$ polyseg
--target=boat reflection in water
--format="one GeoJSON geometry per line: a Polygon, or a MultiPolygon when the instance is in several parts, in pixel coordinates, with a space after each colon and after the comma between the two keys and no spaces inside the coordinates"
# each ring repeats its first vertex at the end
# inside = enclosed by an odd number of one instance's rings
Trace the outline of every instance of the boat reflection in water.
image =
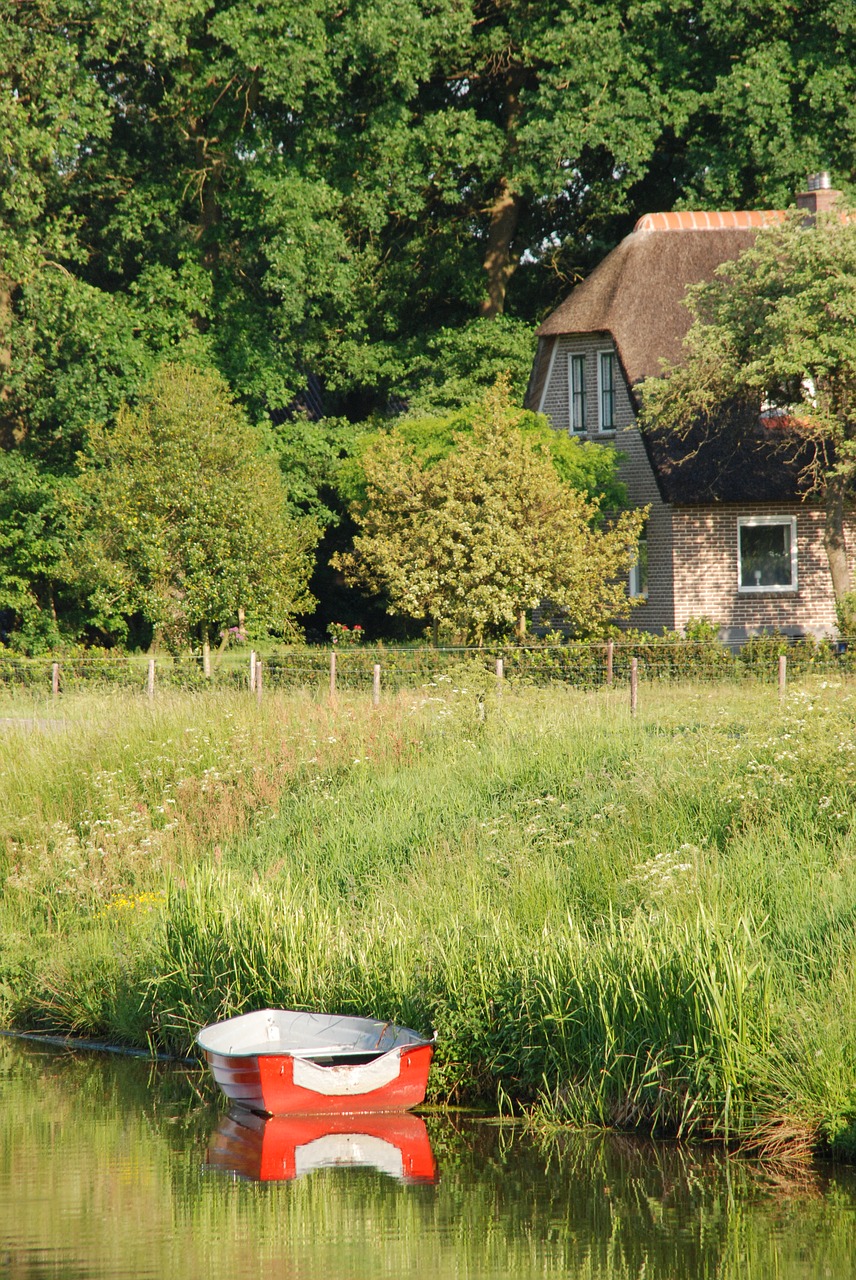
{"type": "Polygon", "coordinates": [[[431,1184],[437,1182],[437,1169],[426,1126],[420,1118],[408,1113],[383,1113],[265,1116],[235,1106],[219,1123],[211,1137],[206,1155],[206,1167],[256,1181],[290,1180],[320,1169],[335,1167],[368,1167],[408,1184],[431,1184]]]}

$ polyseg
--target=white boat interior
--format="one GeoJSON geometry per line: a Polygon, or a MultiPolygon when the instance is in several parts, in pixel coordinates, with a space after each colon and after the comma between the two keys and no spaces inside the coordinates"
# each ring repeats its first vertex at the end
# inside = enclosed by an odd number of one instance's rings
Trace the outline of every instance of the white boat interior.
{"type": "Polygon", "coordinates": [[[397,1049],[420,1046],[430,1042],[411,1029],[380,1020],[286,1010],[264,1009],[239,1016],[204,1028],[197,1036],[197,1043],[205,1051],[226,1056],[244,1057],[279,1054],[319,1061],[367,1061],[397,1049]]]}

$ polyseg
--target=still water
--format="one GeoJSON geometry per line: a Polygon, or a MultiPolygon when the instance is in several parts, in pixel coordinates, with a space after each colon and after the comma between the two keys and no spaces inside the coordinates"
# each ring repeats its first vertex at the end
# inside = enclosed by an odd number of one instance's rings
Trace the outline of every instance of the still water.
{"type": "Polygon", "coordinates": [[[96,1277],[329,1280],[387,1277],[474,1280],[563,1276],[589,1280],[791,1280],[856,1277],[856,1171],[834,1167],[770,1168],[709,1154],[600,1136],[538,1141],[518,1128],[459,1116],[408,1117],[327,1128],[315,1121],[269,1121],[226,1111],[202,1073],[97,1053],[80,1054],[0,1037],[0,1276],[13,1280],[96,1277]]]}

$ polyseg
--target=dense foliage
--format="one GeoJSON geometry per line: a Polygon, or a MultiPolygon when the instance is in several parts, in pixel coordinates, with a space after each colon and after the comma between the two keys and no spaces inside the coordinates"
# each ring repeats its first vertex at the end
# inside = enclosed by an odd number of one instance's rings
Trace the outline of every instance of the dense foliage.
{"type": "Polygon", "coordinates": [[[616,511],[627,502],[626,488],[617,478],[618,455],[611,444],[590,442],[554,429],[545,416],[516,408],[508,381],[500,376],[484,396],[471,403],[464,402],[452,412],[424,416],[414,413],[400,418],[393,424],[365,425],[351,439],[349,456],[341,462],[336,481],[340,497],[351,502],[363,502],[366,497],[366,474],[364,461],[390,434],[425,468],[448,457],[462,441],[471,439],[484,422],[486,413],[522,434],[550,460],[559,480],[593,501],[600,502],[605,510],[616,511]]]}
{"type": "MultiPolygon", "coordinates": [[[[453,430],[449,443],[425,430],[401,429],[375,439],[360,457],[366,495],[352,507],[358,530],[353,551],[338,556],[335,562],[350,580],[387,592],[392,612],[430,620],[435,631],[478,642],[514,628],[519,641],[525,637],[526,613],[548,597],[578,634],[595,634],[630,608],[624,583],[634,559],[645,512],[622,513],[609,528],[597,528],[600,507],[579,489],[563,484],[544,436],[517,429],[524,414],[510,406],[500,386],[495,387],[462,432],[453,430]]],[[[575,451],[570,447],[559,456],[563,462],[575,451]]]]}
{"type": "Polygon", "coordinates": [[[296,614],[305,613],[312,602],[307,590],[317,529],[312,520],[290,517],[278,465],[216,375],[164,364],[137,410],[121,407],[114,429],[90,428],[86,453],[81,456],[74,514],[79,577],[105,630],[122,635],[124,618],[140,613],[154,629],[154,638],[175,649],[217,633],[241,613],[252,633],[287,632],[296,614]]]}
{"type": "Polygon", "coordinates": [[[361,0],[357,3],[229,0],[130,0],[118,9],[99,0],[0,0],[0,447],[27,460],[0,467],[3,511],[20,494],[22,514],[0,533],[13,546],[0,601],[6,626],[44,632],[54,614],[72,630],[95,623],[65,581],[61,488],[93,423],[110,431],[166,359],[218,370],[254,422],[272,421],[281,434],[291,510],[340,519],[343,507],[328,479],[352,448],[347,432],[292,428],[297,405],[353,423],[389,411],[448,412],[475,401],[503,370],[522,395],[536,321],[645,211],[678,206],[784,205],[808,170],[827,163],[845,188],[851,178],[856,133],[853,6],[841,0],[795,6],[780,0],[547,0],[361,0]]]}
{"type": "Polygon", "coordinates": [[[210,359],[256,412],[283,409],[312,370],[333,387],[374,396],[412,384],[416,367],[443,329],[455,335],[479,314],[519,316],[526,326],[643,211],[681,204],[786,204],[807,170],[825,163],[849,178],[854,147],[854,30],[850,6],[840,0],[814,0],[808,9],[770,0],[736,6],[723,0],[556,0],[534,5],[525,0],[366,0],[358,5],[273,3],[131,0],[119,10],[95,0],[3,0],[0,28],[2,179],[0,194],[0,307],[11,350],[5,353],[5,429],[69,439],[74,423],[116,408],[154,356],[180,348],[189,359],[210,359]]]}

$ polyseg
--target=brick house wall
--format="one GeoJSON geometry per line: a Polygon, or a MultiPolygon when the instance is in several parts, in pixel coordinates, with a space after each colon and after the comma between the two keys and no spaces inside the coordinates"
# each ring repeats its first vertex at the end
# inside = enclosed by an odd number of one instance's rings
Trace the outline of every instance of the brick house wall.
{"type": "MultiPolygon", "coordinates": [[[[680,631],[691,618],[704,617],[722,624],[724,639],[738,641],[764,630],[777,629],[787,634],[825,636],[836,633],[835,601],[823,538],[825,517],[821,507],[804,502],[768,504],[726,504],[702,507],[674,507],[673,512],[674,549],[673,564],[676,606],[675,627],[680,631]],[[795,517],[797,538],[797,576],[796,591],[741,592],[738,585],[738,520],[755,517],[795,517]]],[[[849,547],[856,547],[856,529],[848,528],[849,547]]]]}

